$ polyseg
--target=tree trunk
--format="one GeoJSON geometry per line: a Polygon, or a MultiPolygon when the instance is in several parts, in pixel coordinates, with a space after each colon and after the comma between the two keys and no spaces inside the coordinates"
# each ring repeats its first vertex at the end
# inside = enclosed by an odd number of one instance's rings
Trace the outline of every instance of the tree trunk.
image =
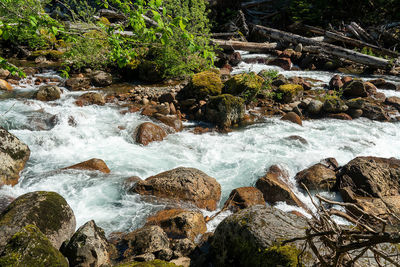
{"type": "Polygon", "coordinates": [[[276,43],[259,43],[249,42],[233,41],[229,41],[217,39],[211,39],[212,43],[215,44],[224,49],[230,49],[232,48],[236,50],[241,50],[258,53],[263,53],[270,52],[278,48],[278,44],[276,43]]]}

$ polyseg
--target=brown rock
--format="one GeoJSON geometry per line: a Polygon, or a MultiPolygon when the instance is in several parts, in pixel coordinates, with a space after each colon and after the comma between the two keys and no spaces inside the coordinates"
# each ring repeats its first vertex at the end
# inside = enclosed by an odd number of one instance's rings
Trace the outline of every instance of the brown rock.
{"type": "Polygon", "coordinates": [[[165,210],[159,211],[156,215],[152,216],[147,219],[146,226],[151,225],[157,225],[161,227],[168,236],[169,238],[176,239],[181,239],[188,238],[193,241],[194,241],[197,236],[206,232],[207,231],[207,227],[202,213],[194,211],[190,211],[179,209],[171,209],[169,210],[165,210]]]}
{"type": "Polygon", "coordinates": [[[10,75],[10,71],[9,71],[5,69],[0,69],[0,79],[5,79],[10,75]]]}
{"type": "Polygon", "coordinates": [[[269,62],[269,65],[273,65],[278,66],[285,70],[290,70],[292,66],[292,63],[290,58],[276,58],[269,62]]]}
{"type": "Polygon", "coordinates": [[[302,126],[302,121],[300,117],[294,112],[289,112],[285,114],[281,119],[282,120],[286,120],[297,124],[301,126],[302,126]]]}
{"type": "Polygon", "coordinates": [[[383,121],[388,121],[391,119],[390,118],[387,112],[380,106],[376,104],[367,102],[362,109],[363,113],[363,117],[364,117],[368,118],[372,120],[383,121]]]}
{"type": "Polygon", "coordinates": [[[141,113],[141,115],[148,116],[153,116],[156,112],[157,114],[157,110],[155,106],[147,105],[143,108],[143,109],[141,113]]]}
{"type": "Polygon", "coordinates": [[[11,85],[6,81],[2,79],[0,79],[0,90],[12,91],[13,89],[11,85]]]}
{"type": "Polygon", "coordinates": [[[338,90],[343,87],[343,83],[340,76],[338,75],[334,75],[331,79],[329,83],[329,88],[332,90],[338,90]]]}
{"type": "Polygon", "coordinates": [[[148,145],[150,143],[154,141],[162,141],[167,135],[165,131],[159,126],[150,122],[145,122],[140,125],[137,129],[136,135],[135,139],[137,143],[144,145],[148,145]]]}
{"type": "Polygon", "coordinates": [[[67,167],[62,169],[76,169],[80,170],[99,171],[105,173],[110,173],[110,171],[108,167],[104,161],[100,159],[94,158],[91,159],[74,165],[67,167]]]}
{"type": "Polygon", "coordinates": [[[394,107],[400,111],[400,97],[393,96],[391,97],[386,98],[386,103],[394,107]]]}
{"type": "Polygon", "coordinates": [[[183,130],[183,125],[181,120],[175,115],[164,115],[157,113],[154,116],[156,119],[168,126],[174,129],[174,131],[179,132],[183,130]]]}
{"type": "Polygon", "coordinates": [[[346,112],[350,115],[352,119],[356,119],[361,117],[363,113],[362,109],[350,109],[346,112]]]}
{"type": "Polygon", "coordinates": [[[336,182],[336,175],[334,171],[328,167],[321,163],[318,163],[314,165],[304,170],[303,170],[296,174],[295,178],[298,184],[300,185],[303,183],[308,189],[313,190],[330,190],[336,182]]]}
{"type": "Polygon", "coordinates": [[[76,91],[85,90],[89,88],[90,88],[90,78],[76,77],[74,78],[69,78],[69,79],[65,81],[65,86],[69,89],[73,91],[76,91]]]}
{"type": "Polygon", "coordinates": [[[261,191],[254,187],[243,187],[239,188],[233,189],[224,205],[224,208],[228,208],[235,212],[239,211],[239,210],[247,208],[254,205],[265,205],[265,201],[263,195],[261,191]]]}
{"type": "Polygon", "coordinates": [[[61,95],[61,90],[58,86],[50,85],[43,85],[45,86],[41,86],[37,92],[35,92],[34,97],[36,99],[42,101],[53,101],[59,99],[61,95]]]}
{"type": "Polygon", "coordinates": [[[329,114],[328,117],[331,118],[342,120],[352,120],[352,117],[349,115],[345,113],[338,113],[336,114],[329,114]]]}
{"type": "Polygon", "coordinates": [[[105,104],[105,100],[103,95],[99,93],[93,92],[88,92],[78,97],[78,98],[75,103],[75,104],[79,106],[96,105],[103,105],[105,104]]]}
{"type": "Polygon", "coordinates": [[[368,95],[372,95],[376,93],[377,93],[377,89],[375,85],[369,82],[364,82],[364,86],[368,94],[368,95]]]}
{"type": "MultiPolygon", "coordinates": [[[[281,176],[275,171],[270,169],[265,176],[257,180],[256,184],[256,188],[258,188],[263,194],[265,201],[266,201],[272,204],[282,201],[288,203],[286,204],[294,205],[305,208],[307,211],[306,205],[300,201],[297,197],[289,187],[287,183],[285,183],[281,176]]],[[[276,166],[273,167],[276,168],[276,166]]]]}
{"type": "Polygon", "coordinates": [[[365,86],[363,82],[359,80],[354,80],[344,84],[343,89],[343,95],[347,97],[364,97],[368,96],[365,86]]]}
{"type": "Polygon", "coordinates": [[[349,76],[345,76],[341,79],[344,85],[344,83],[347,83],[353,80],[353,78],[349,76]]]}
{"type": "Polygon", "coordinates": [[[175,95],[172,93],[166,93],[162,95],[161,95],[158,100],[159,100],[160,104],[161,103],[165,102],[170,103],[174,102],[175,98],[175,95]]]}
{"type": "Polygon", "coordinates": [[[370,83],[374,84],[377,88],[381,89],[392,90],[397,90],[397,86],[395,84],[388,82],[381,78],[380,78],[378,79],[377,79],[369,81],[370,83]]]}
{"type": "Polygon", "coordinates": [[[158,174],[159,175],[152,176],[143,181],[138,181],[130,191],[134,193],[138,193],[144,195],[152,195],[163,198],[167,198],[177,200],[181,200],[194,203],[196,205],[200,208],[204,208],[208,210],[216,210],[221,194],[221,186],[216,180],[199,170],[192,168],[179,167],[175,169],[158,174]]]}

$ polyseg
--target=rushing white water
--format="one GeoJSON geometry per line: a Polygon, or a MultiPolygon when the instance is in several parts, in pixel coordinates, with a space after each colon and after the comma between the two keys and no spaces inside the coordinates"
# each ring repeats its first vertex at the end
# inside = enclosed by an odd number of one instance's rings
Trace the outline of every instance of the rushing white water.
{"type": "MultiPolygon", "coordinates": [[[[109,233],[113,231],[126,231],[138,228],[144,223],[146,217],[165,206],[161,203],[144,201],[140,196],[126,193],[123,182],[127,177],[135,175],[144,178],[180,166],[197,168],[216,178],[222,186],[222,205],[233,188],[254,185],[256,181],[273,164],[278,164],[288,170],[291,177],[301,170],[327,157],[335,157],[341,165],[360,155],[369,155],[400,158],[400,124],[375,122],[365,119],[346,121],[327,119],[303,122],[303,127],[274,118],[269,119],[264,123],[253,125],[241,130],[225,134],[210,133],[195,135],[186,130],[180,133],[169,135],[164,141],[152,143],[146,147],[135,144],[131,136],[137,126],[148,119],[136,113],[120,114],[121,108],[115,105],[78,107],[74,104],[75,98],[84,92],[69,92],[65,90],[60,100],[47,103],[24,98],[0,100],[0,115],[0,124],[8,129],[31,148],[31,157],[17,185],[13,187],[7,186],[0,187],[0,194],[16,197],[27,192],[38,190],[56,191],[66,198],[75,213],[78,227],[92,218],[109,233]],[[54,172],[56,170],[91,158],[102,158],[111,170],[111,174],[104,174],[73,170],[54,172]],[[57,116],[57,124],[50,130],[32,130],[32,117],[43,117],[50,114],[57,116]],[[292,135],[297,135],[307,139],[308,145],[285,138],[292,135]],[[71,117],[75,123],[71,125],[71,117]]],[[[286,75],[298,75],[316,78],[325,82],[333,73],[309,72],[282,72],[286,75]]],[[[38,86],[23,84],[15,89],[16,93],[27,92],[37,90],[38,86]]],[[[209,223],[209,229],[215,228],[217,224],[228,213],[223,213],[216,220],[209,223]]],[[[310,205],[308,198],[298,192],[299,197],[310,205]]],[[[287,205],[280,204],[281,209],[290,209],[287,205]]]]}

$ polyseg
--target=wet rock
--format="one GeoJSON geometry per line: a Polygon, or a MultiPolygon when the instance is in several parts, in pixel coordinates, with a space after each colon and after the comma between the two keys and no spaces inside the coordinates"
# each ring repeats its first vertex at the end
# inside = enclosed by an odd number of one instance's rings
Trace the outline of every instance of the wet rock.
{"type": "Polygon", "coordinates": [[[394,107],[400,111],[400,97],[393,96],[391,97],[386,98],[386,103],[394,107]]]}
{"type": "Polygon", "coordinates": [[[351,76],[345,76],[341,79],[343,83],[343,84],[351,82],[353,79],[351,76]]]}
{"type": "Polygon", "coordinates": [[[172,128],[175,132],[179,132],[183,130],[183,124],[181,120],[175,115],[164,115],[157,113],[154,115],[154,119],[155,118],[166,125],[172,128]]]}
{"type": "Polygon", "coordinates": [[[221,80],[220,75],[215,72],[211,71],[204,71],[193,75],[193,76],[189,84],[183,90],[179,92],[179,97],[182,99],[187,99],[194,98],[198,100],[203,99],[207,96],[219,96],[222,92],[223,84],[221,80]]]}
{"type": "Polygon", "coordinates": [[[104,230],[97,226],[93,220],[88,222],[79,228],[74,234],[71,238],[67,245],[62,249],[62,253],[68,258],[70,266],[89,267],[99,266],[110,265],[110,256],[108,251],[109,245],[105,236],[104,230]]]}
{"type": "MultiPolygon", "coordinates": [[[[283,263],[288,266],[297,266],[297,256],[302,250],[303,242],[296,243],[282,247],[276,245],[285,240],[297,237],[303,236],[307,227],[307,223],[304,218],[284,212],[272,207],[259,206],[257,205],[243,210],[228,217],[219,224],[215,232],[211,246],[211,257],[215,266],[277,266],[283,263]],[[263,254],[258,252],[263,250],[263,254]]],[[[304,263],[309,265],[309,262],[304,263]]]]}
{"type": "Polygon", "coordinates": [[[165,210],[159,211],[156,215],[152,216],[147,219],[146,225],[157,225],[161,227],[169,238],[176,239],[181,239],[188,238],[193,241],[194,241],[197,236],[206,232],[207,228],[206,223],[203,216],[200,212],[184,210],[180,209],[171,209],[169,210],[165,210]]]}
{"type": "Polygon", "coordinates": [[[325,190],[323,191],[331,190],[336,182],[336,175],[335,171],[321,163],[318,163],[306,169],[301,171],[296,174],[295,179],[299,185],[304,184],[308,189],[313,190],[325,190]]]}
{"type": "Polygon", "coordinates": [[[364,86],[366,91],[368,95],[375,95],[373,94],[377,93],[377,89],[375,85],[369,82],[364,82],[364,86]]]}
{"type": "Polygon", "coordinates": [[[17,137],[10,133],[6,130],[0,126],[0,186],[4,184],[10,185],[14,185],[18,183],[19,175],[20,171],[24,169],[25,165],[28,160],[30,156],[30,151],[27,145],[20,141],[17,137]]]}
{"type": "Polygon", "coordinates": [[[263,194],[265,201],[271,204],[274,204],[281,201],[285,202],[290,205],[293,205],[301,207],[306,207],[297,197],[290,188],[287,183],[287,177],[281,174],[285,172],[280,169],[280,168],[276,166],[272,166],[266,174],[265,176],[257,180],[256,184],[256,188],[258,188],[263,194]]]}
{"type": "Polygon", "coordinates": [[[236,66],[242,61],[241,54],[238,52],[233,52],[233,53],[229,55],[229,64],[233,65],[231,66],[236,66]]]}
{"type": "Polygon", "coordinates": [[[253,72],[249,73],[245,73],[239,74],[234,76],[226,82],[223,91],[224,94],[228,94],[232,95],[241,96],[245,99],[246,103],[250,103],[257,95],[260,91],[264,82],[263,78],[253,72]]]}
{"type": "Polygon", "coordinates": [[[352,119],[356,119],[361,117],[363,114],[363,113],[362,109],[350,109],[347,111],[347,115],[348,114],[350,115],[352,119]]]}
{"type": "Polygon", "coordinates": [[[281,119],[282,120],[291,121],[289,122],[295,123],[301,126],[302,126],[302,121],[300,117],[294,112],[288,112],[288,113],[284,115],[281,119]]]}
{"type": "Polygon", "coordinates": [[[285,85],[281,85],[275,90],[276,96],[276,100],[280,102],[287,103],[291,103],[299,99],[303,94],[304,89],[301,85],[295,84],[283,84],[285,85]]]}
{"type": "Polygon", "coordinates": [[[19,231],[24,227],[30,224],[37,226],[40,230],[50,241],[53,246],[58,249],[64,241],[70,238],[74,234],[76,223],[74,214],[71,208],[62,196],[54,192],[37,191],[22,195],[12,202],[3,212],[0,216],[0,232],[2,233],[0,236],[0,251],[2,251],[7,242],[19,231]]]}
{"type": "Polygon", "coordinates": [[[234,96],[229,94],[224,94],[219,96],[211,97],[210,98],[206,106],[205,119],[210,122],[215,123],[219,126],[224,128],[225,127],[230,127],[235,124],[239,123],[244,117],[245,113],[245,109],[244,100],[239,97],[234,96]]]}
{"type": "Polygon", "coordinates": [[[265,201],[263,195],[261,191],[254,187],[240,187],[240,188],[233,189],[224,205],[224,208],[228,208],[234,212],[247,208],[254,205],[265,205],[265,201]]]}
{"type": "Polygon", "coordinates": [[[79,106],[96,105],[104,105],[105,103],[105,101],[104,96],[100,93],[93,92],[89,92],[87,93],[82,94],[84,95],[79,96],[75,103],[79,106]]]}
{"type": "Polygon", "coordinates": [[[52,101],[56,100],[60,98],[62,92],[60,88],[58,86],[52,85],[43,85],[45,86],[41,86],[37,92],[36,91],[33,97],[38,100],[43,101],[52,101]]]}
{"type": "Polygon", "coordinates": [[[357,109],[361,109],[363,108],[366,101],[364,100],[366,99],[360,98],[354,98],[352,99],[346,100],[345,103],[349,108],[357,109]]]}
{"type": "Polygon", "coordinates": [[[166,93],[162,95],[158,99],[160,103],[165,103],[163,102],[172,103],[175,101],[175,95],[172,93],[166,93]]]}
{"type": "Polygon", "coordinates": [[[5,69],[0,69],[0,79],[4,80],[5,79],[11,74],[10,71],[9,71],[5,69]]]}
{"type": "Polygon", "coordinates": [[[293,140],[294,140],[298,141],[303,144],[306,145],[308,144],[308,141],[304,138],[300,136],[295,135],[289,136],[284,139],[293,140]]]}
{"type": "Polygon", "coordinates": [[[112,75],[103,71],[95,71],[91,73],[91,81],[94,86],[100,87],[104,87],[112,84],[112,75]]]}
{"type": "Polygon", "coordinates": [[[162,141],[167,135],[165,131],[159,126],[155,124],[149,122],[145,122],[140,125],[137,129],[135,138],[136,142],[145,146],[152,142],[157,141],[162,141]]]}
{"type": "Polygon", "coordinates": [[[368,95],[363,82],[359,80],[353,80],[353,81],[346,83],[343,88],[343,96],[352,98],[355,97],[364,97],[368,96],[368,95]]]}
{"type": "Polygon", "coordinates": [[[292,67],[292,63],[290,58],[277,58],[267,63],[270,65],[273,65],[278,66],[285,70],[290,70],[292,67]]]}
{"type": "Polygon", "coordinates": [[[377,79],[368,81],[376,86],[376,87],[380,89],[393,90],[397,90],[397,86],[395,84],[388,82],[381,78],[377,79]]]}
{"type": "Polygon", "coordinates": [[[335,114],[329,114],[328,117],[330,118],[342,120],[352,120],[352,117],[349,115],[345,113],[337,113],[335,114]]]}
{"type": "Polygon", "coordinates": [[[29,224],[22,228],[13,236],[11,238],[5,247],[3,252],[0,256],[0,266],[52,266],[67,267],[69,266],[68,262],[60,252],[56,249],[45,235],[41,232],[39,228],[34,225],[29,224]]]}
{"type": "Polygon", "coordinates": [[[344,101],[338,98],[333,98],[325,100],[323,107],[323,110],[329,113],[340,113],[345,112],[348,110],[348,106],[346,105],[344,101]]]}
{"type": "Polygon", "coordinates": [[[185,239],[181,239],[171,240],[170,248],[174,251],[174,253],[180,256],[187,256],[191,254],[195,249],[196,248],[196,244],[191,240],[187,238],[183,238],[185,239]]]}
{"type": "Polygon", "coordinates": [[[323,103],[321,101],[312,99],[314,100],[311,100],[307,107],[307,111],[311,114],[316,115],[320,113],[323,107],[323,103]]]}
{"type": "Polygon", "coordinates": [[[175,169],[158,174],[159,175],[152,176],[143,181],[138,181],[131,190],[131,192],[146,195],[153,195],[159,197],[185,201],[194,203],[196,205],[200,208],[211,210],[216,210],[221,194],[221,187],[217,181],[203,172],[193,168],[180,167],[175,169]]]}
{"type": "Polygon", "coordinates": [[[6,81],[2,79],[0,79],[0,90],[11,91],[13,90],[12,86],[6,81]]]}
{"type": "Polygon", "coordinates": [[[79,77],[74,77],[66,80],[65,83],[66,88],[73,91],[78,91],[85,90],[89,88],[90,88],[90,80],[89,78],[79,77]]]}
{"type": "Polygon", "coordinates": [[[329,83],[329,89],[332,90],[338,90],[342,88],[344,84],[342,81],[340,76],[338,75],[334,75],[331,79],[329,83]]]}
{"type": "Polygon", "coordinates": [[[64,168],[65,169],[76,169],[80,170],[99,171],[105,173],[110,173],[110,170],[104,161],[100,159],[94,158],[91,159],[74,165],[64,168]]]}
{"type": "Polygon", "coordinates": [[[391,119],[390,118],[386,111],[380,106],[376,104],[372,103],[366,102],[363,108],[362,109],[363,113],[363,117],[364,117],[368,118],[372,120],[383,121],[388,121],[391,119]]]}

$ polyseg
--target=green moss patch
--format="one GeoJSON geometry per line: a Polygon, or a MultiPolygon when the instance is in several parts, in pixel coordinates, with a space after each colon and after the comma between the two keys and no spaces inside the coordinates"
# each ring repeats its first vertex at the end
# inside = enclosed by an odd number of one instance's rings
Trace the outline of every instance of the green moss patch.
{"type": "Polygon", "coordinates": [[[152,260],[154,261],[142,262],[134,262],[121,264],[116,266],[117,267],[176,267],[177,265],[173,263],[165,262],[167,261],[157,260],[152,260]]]}
{"type": "Polygon", "coordinates": [[[222,92],[223,84],[219,75],[219,74],[216,73],[212,71],[205,71],[196,74],[192,77],[190,85],[192,93],[196,98],[201,99],[207,96],[217,96],[221,94],[222,92]]]}
{"type": "Polygon", "coordinates": [[[280,86],[279,86],[277,90],[275,91],[276,95],[276,100],[281,100],[285,103],[289,103],[294,101],[304,90],[302,86],[297,84],[285,84],[280,86]]]}
{"type": "Polygon", "coordinates": [[[236,75],[227,81],[224,88],[224,93],[230,94],[242,97],[247,103],[251,102],[263,88],[264,79],[260,76],[252,72],[253,73],[245,73],[236,75]]]}

